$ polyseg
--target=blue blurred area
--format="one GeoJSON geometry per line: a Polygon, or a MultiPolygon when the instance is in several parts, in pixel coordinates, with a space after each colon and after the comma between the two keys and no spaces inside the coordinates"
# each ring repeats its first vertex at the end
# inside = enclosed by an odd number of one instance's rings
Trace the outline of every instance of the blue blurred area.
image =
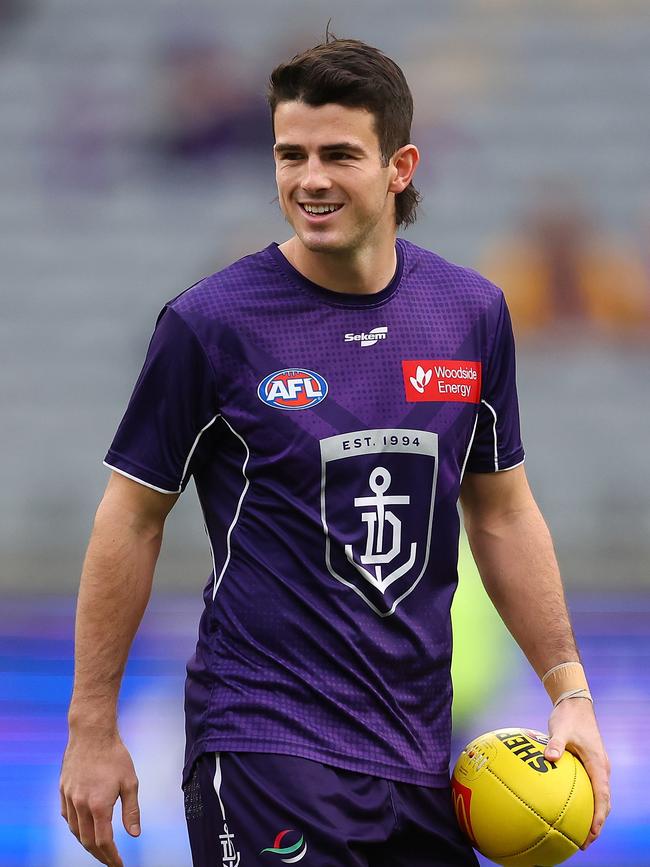
{"type": "MultiPolygon", "coordinates": [[[[71,688],[74,604],[69,598],[3,600],[0,622],[0,867],[79,867],[96,863],[78,844],[59,815],[58,772],[66,740],[65,718],[71,688]]],[[[613,810],[600,840],[586,853],[578,853],[572,863],[600,867],[640,867],[650,864],[648,849],[650,819],[647,780],[650,775],[650,756],[644,748],[650,711],[650,595],[577,594],[569,598],[577,636],[596,700],[599,718],[612,763],[613,810]]],[[[135,643],[123,685],[120,716],[123,736],[132,753],[139,774],[143,830],[140,840],[129,839],[115,820],[116,836],[127,867],[185,867],[189,865],[180,782],[183,743],[182,696],[184,665],[193,648],[199,600],[185,596],[154,597],[135,643]]],[[[505,691],[494,695],[471,723],[471,731],[457,733],[457,743],[480,732],[509,725],[520,725],[545,730],[549,703],[533,671],[521,664],[505,691]]]]}

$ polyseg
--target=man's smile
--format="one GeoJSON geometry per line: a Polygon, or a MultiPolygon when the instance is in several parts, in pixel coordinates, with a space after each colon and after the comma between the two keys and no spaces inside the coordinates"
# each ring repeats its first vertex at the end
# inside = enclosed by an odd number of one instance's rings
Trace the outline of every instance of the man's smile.
{"type": "Polygon", "coordinates": [[[344,205],[337,203],[307,203],[299,202],[298,204],[304,216],[311,222],[323,222],[342,209],[344,205]]]}

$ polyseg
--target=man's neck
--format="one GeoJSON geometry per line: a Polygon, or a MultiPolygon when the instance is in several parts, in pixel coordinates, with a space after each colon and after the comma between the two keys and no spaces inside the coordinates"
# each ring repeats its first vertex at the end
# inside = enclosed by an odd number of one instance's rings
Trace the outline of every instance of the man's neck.
{"type": "Polygon", "coordinates": [[[388,285],[394,276],[397,263],[394,239],[392,244],[384,244],[378,249],[365,249],[352,252],[330,253],[311,251],[304,246],[296,235],[278,247],[286,258],[304,277],[330,290],[345,293],[373,294],[380,291],[388,285]]]}

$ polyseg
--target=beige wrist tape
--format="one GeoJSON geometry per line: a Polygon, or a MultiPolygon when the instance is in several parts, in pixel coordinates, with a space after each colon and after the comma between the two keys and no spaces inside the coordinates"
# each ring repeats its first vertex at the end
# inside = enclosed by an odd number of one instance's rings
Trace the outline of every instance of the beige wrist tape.
{"type": "Polygon", "coordinates": [[[582,664],[578,662],[566,662],[555,666],[545,673],[542,679],[542,683],[555,707],[562,701],[568,698],[580,697],[585,698],[593,702],[582,664]]]}

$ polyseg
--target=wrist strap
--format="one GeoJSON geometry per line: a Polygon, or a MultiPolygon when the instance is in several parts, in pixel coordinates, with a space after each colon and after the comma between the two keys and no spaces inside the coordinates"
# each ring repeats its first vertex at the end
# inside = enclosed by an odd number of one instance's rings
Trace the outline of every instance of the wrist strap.
{"type": "Polygon", "coordinates": [[[582,664],[576,661],[560,663],[548,670],[542,678],[542,683],[555,707],[562,701],[568,698],[580,697],[593,701],[588,685],[582,664]]]}
{"type": "Polygon", "coordinates": [[[579,689],[577,690],[570,690],[563,693],[556,699],[553,706],[557,707],[559,703],[566,699],[571,698],[583,698],[587,699],[593,703],[593,699],[589,690],[587,689],[579,689]]]}

